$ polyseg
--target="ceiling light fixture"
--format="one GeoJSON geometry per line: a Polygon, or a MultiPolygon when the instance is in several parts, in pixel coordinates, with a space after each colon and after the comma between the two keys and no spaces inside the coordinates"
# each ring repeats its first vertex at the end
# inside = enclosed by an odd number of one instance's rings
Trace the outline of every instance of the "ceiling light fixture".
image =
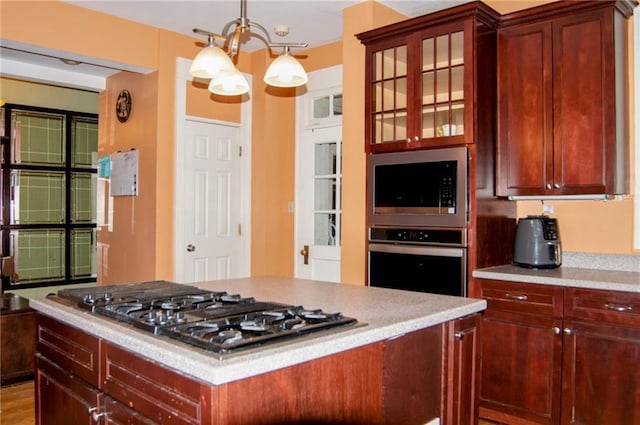
{"type": "MultiPolygon", "coordinates": [[[[209,90],[215,94],[224,95],[240,95],[249,92],[249,85],[245,78],[236,68],[232,60],[239,52],[241,41],[241,36],[256,37],[263,41],[269,49],[274,48],[282,48],[282,54],[272,62],[264,77],[264,82],[269,85],[277,87],[296,87],[306,84],[308,77],[303,67],[291,54],[290,49],[307,47],[309,43],[278,43],[272,42],[269,34],[263,26],[249,20],[246,15],[247,0],[241,0],[240,18],[230,21],[223,27],[222,34],[218,34],[195,28],[192,32],[209,37],[207,44],[193,60],[190,70],[191,75],[196,78],[211,79],[209,90]],[[226,47],[227,52],[217,45],[216,41],[221,43],[222,47],[226,47]],[[255,33],[254,28],[260,31],[255,33]]],[[[284,25],[277,25],[274,32],[279,36],[287,36],[290,29],[284,25]]]]}

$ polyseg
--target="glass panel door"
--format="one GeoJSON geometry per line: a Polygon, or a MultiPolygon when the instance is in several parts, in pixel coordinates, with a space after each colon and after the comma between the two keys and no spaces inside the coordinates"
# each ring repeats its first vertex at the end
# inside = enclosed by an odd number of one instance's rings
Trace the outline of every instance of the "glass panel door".
{"type": "Polygon", "coordinates": [[[407,119],[408,91],[407,62],[407,45],[401,45],[396,47],[386,49],[374,53],[374,68],[373,72],[374,78],[372,82],[373,104],[371,121],[372,125],[372,143],[377,144],[390,142],[403,141],[407,139],[407,129],[408,123],[407,119]]]}
{"type": "Polygon", "coordinates": [[[464,31],[460,31],[422,39],[422,138],[446,137],[464,134],[464,31]]]}
{"type": "Polygon", "coordinates": [[[315,145],[314,188],[314,245],[333,246],[340,245],[340,186],[341,182],[339,145],[336,141],[329,143],[319,143],[315,145]]]}

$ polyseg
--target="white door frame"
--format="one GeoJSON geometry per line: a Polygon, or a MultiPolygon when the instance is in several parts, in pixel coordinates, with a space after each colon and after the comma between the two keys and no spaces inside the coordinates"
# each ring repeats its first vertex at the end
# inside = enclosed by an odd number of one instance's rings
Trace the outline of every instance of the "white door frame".
{"type": "MultiPolygon", "coordinates": [[[[186,246],[184,234],[181,230],[183,224],[181,220],[184,215],[184,192],[178,189],[185,184],[183,171],[184,163],[184,144],[186,120],[191,120],[206,123],[236,126],[240,128],[242,144],[241,187],[240,200],[241,204],[240,221],[242,228],[241,274],[246,277],[250,276],[251,264],[251,127],[251,117],[252,103],[251,98],[241,104],[241,124],[190,116],[186,115],[186,82],[193,81],[189,71],[192,60],[183,58],[176,58],[175,116],[175,142],[174,233],[173,257],[174,261],[174,280],[180,282],[184,275],[183,265],[181,260],[186,246]]],[[[250,75],[245,74],[250,86],[252,81],[250,75]]]]}
{"type": "Polygon", "coordinates": [[[310,79],[307,85],[307,92],[302,96],[296,97],[296,105],[295,178],[294,186],[295,194],[295,210],[296,216],[294,222],[294,247],[293,252],[294,276],[298,278],[301,273],[299,262],[301,245],[300,247],[300,217],[297,215],[301,213],[300,201],[298,194],[301,189],[301,182],[299,181],[300,169],[300,161],[298,157],[300,150],[300,144],[304,139],[304,134],[306,130],[311,130],[316,128],[335,127],[343,127],[342,117],[317,120],[310,119],[312,95],[324,92],[331,93],[338,87],[342,93],[343,82],[342,80],[343,64],[330,67],[311,72],[310,79]],[[326,79],[332,80],[330,84],[326,84],[326,79]]]}

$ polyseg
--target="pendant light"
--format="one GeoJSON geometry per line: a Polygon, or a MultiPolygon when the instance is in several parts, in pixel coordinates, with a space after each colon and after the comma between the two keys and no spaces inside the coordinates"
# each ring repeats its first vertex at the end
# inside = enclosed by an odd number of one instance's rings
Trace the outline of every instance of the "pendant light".
{"type": "Polygon", "coordinates": [[[215,44],[214,37],[209,36],[207,45],[200,51],[191,64],[190,71],[191,75],[198,78],[209,79],[228,76],[237,71],[230,57],[219,47],[215,44]]]}
{"type": "MultiPolygon", "coordinates": [[[[224,27],[221,35],[195,28],[194,32],[208,37],[207,45],[195,57],[190,69],[191,75],[196,78],[211,79],[208,90],[219,95],[232,96],[244,94],[249,91],[249,86],[247,81],[234,65],[232,59],[239,52],[241,35],[259,38],[266,44],[269,49],[277,47],[283,49],[282,53],[269,67],[264,77],[264,82],[269,85],[279,87],[296,87],[306,84],[308,77],[303,67],[291,54],[290,49],[307,47],[309,43],[272,43],[269,33],[262,25],[250,21],[246,14],[246,6],[247,0],[241,0],[241,14],[240,18],[228,22],[224,27]],[[226,47],[228,54],[220,47],[216,45],[216,41],[222,42],[222,47],[226,47]],[[260,32],[253,32],[254,28],[260,32]]],[[[275,33],[280,36],[288,36],[289,28],[284,25],[277,25],[275,33]]]]}
{"type": "Polygon", "coordinates": [[[212,79],[208,87],[209,91],[217,95],[230,96],[242,95],[249,91],[249,85],[245,77],[237,70],[232,74],[212,79]]]}
{"type": "Polygon", "coordinates": [[[264,76],[264,82],[269,85],[279,87],[297,87],[306,84],[308,80],[308,77],[302,65],[291,55],[289,47],[285,46],[282,55],[277,58],[270,66],[264,76]]]}

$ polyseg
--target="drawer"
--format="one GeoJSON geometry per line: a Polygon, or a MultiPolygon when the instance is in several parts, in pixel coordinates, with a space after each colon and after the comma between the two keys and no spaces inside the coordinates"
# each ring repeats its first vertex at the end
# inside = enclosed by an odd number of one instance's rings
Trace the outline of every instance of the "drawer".
{"type": "Polygon", "coordinates": [[[209,423],[205,411],[211,401],[205,396],[207,392],[199,382],[170,370],[163,366],[132,353],[107,342],[102,341],[102,358],[104,377],[100,389],[116,400],[156,422],[168,425],[204,424],[209,423]],[[201,392],[203,397],[201,402],[201,392]]]}
{"type": "Polygon", "coordinates": [[[565,303],[565,315],[576,320],[587,320],[635,327],[640,328],[640,294],[636,293],[598,290],[574,288],[568,288],[565,303]]]}
{"type": "Polygon", "coordinates": [[[36,423],[41,425],[58,424],[92,424],[91,413],[97,411],[102,399],[103,394],[91,385],[64,370],[43,356],[38,354],[35,358],[36,371],[35,384],[35,401],[36,423]]]}
{"type": "Polygon", "coordinates": [[[63,369],[81,378],[97,388],[99,380],[99,339],[75,328],[43,315],[39,314],[37,318],[37,351],[45,357],[58,365],[63,369]]]}
{"type": "Polygon", "coordinates": [[[563,313],[563,297],[564,291],[561,287],[483,279],[477,279],[480,284],[480,296],[487,301],[488,310],[493,310],[510,311],[518,313],[522,313],[537,314],[556,317],[562,317],[563,313]]]}

